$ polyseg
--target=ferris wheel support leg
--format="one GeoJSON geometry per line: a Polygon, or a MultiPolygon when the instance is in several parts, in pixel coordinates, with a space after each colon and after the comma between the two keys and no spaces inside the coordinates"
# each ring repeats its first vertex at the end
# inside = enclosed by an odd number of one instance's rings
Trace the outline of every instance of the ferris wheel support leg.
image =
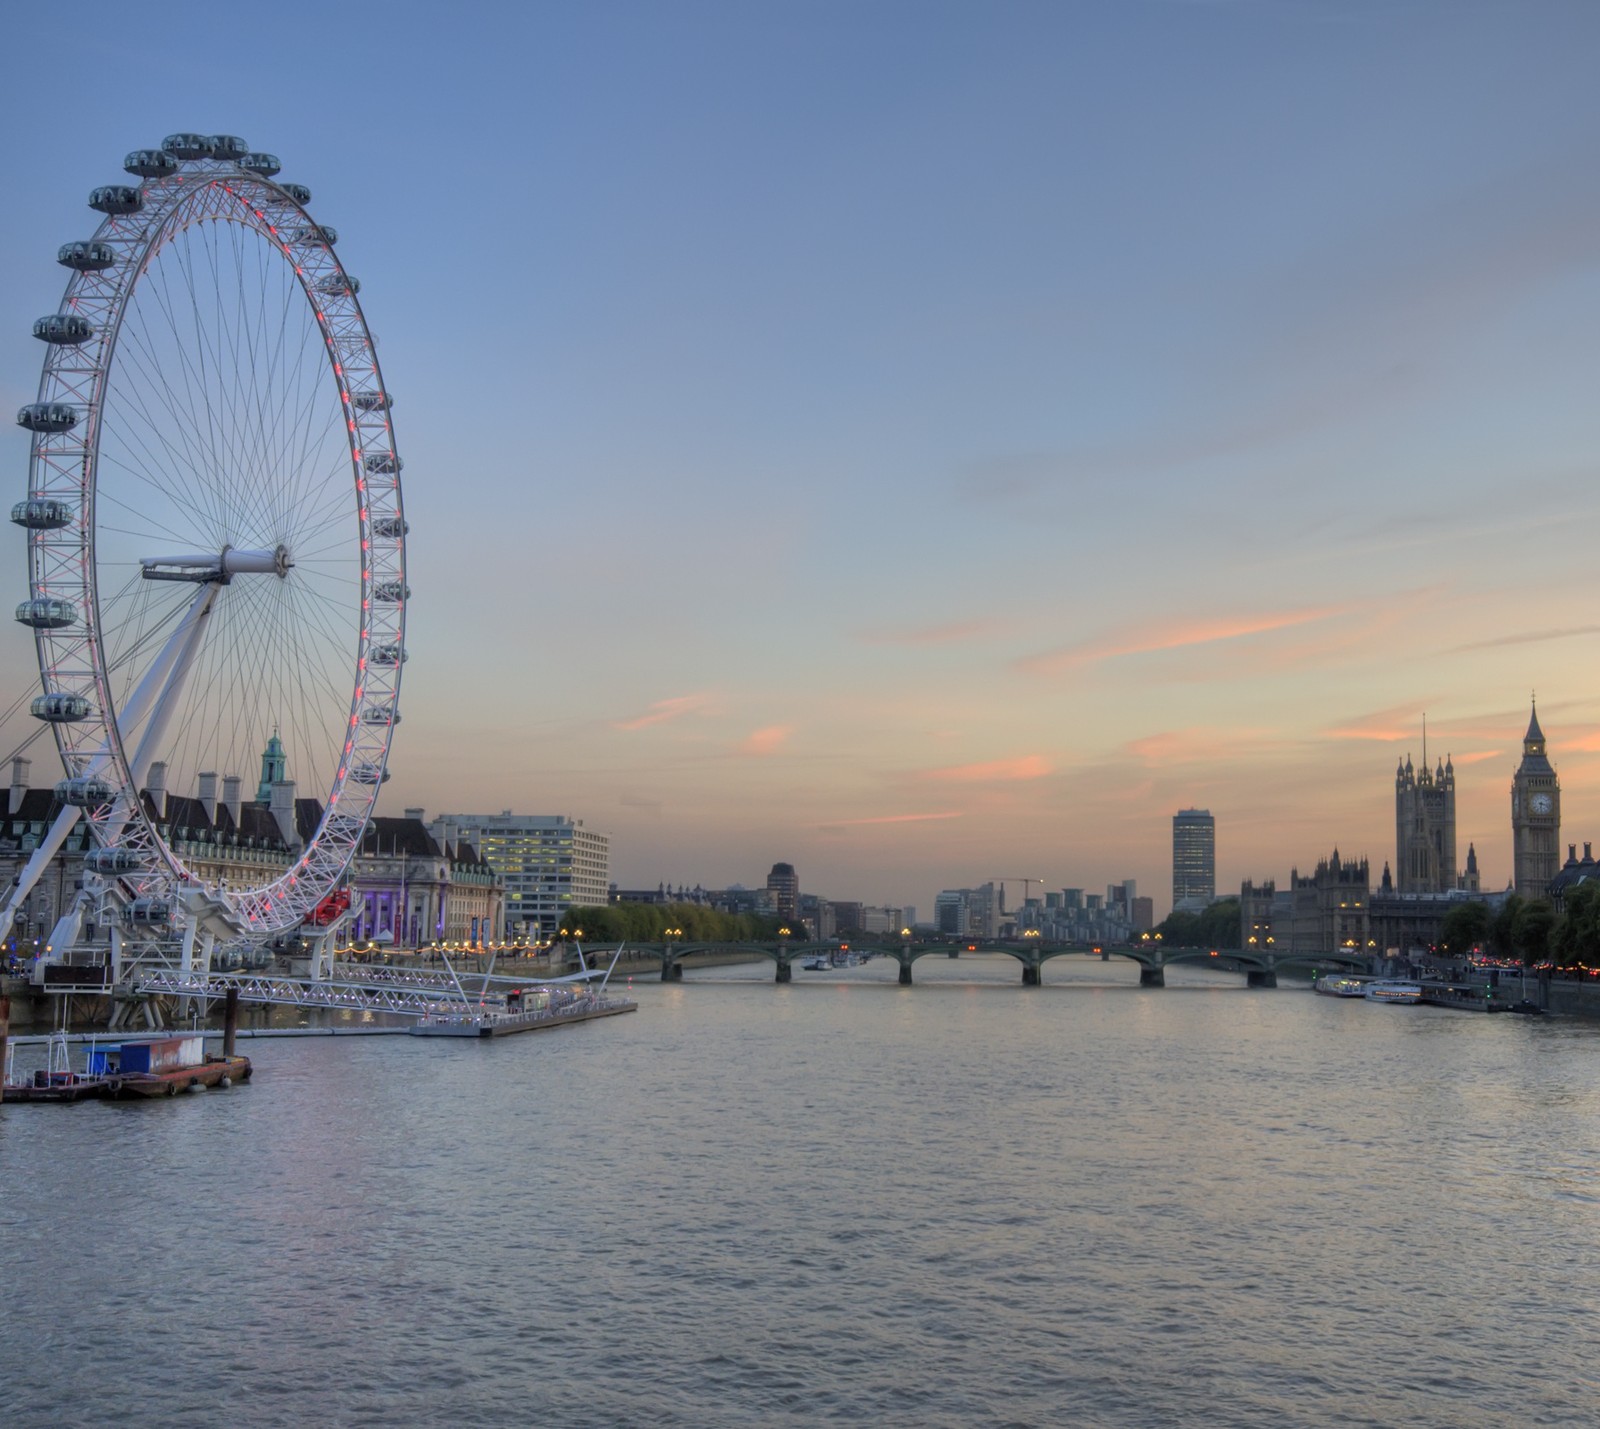
{"type": "MultiPolygon", "coordinates": [[[[133,728],[154,710],[129,763],[134,797],[145,781],[195,659],[208,616],[221,585],[210,582],[197,593],[188,611],[175,629],[118,720],[119,735],[133,728]]],[[[115,844],[133,814],[122,797],[99,835],[103,844],[115,844]]]]}
{"type": "Polygon", "coordinates": [[[165,733],[200,646],[205,624],[221,586],[213,581],[199,591],[185,616],[168,640],[167,645],[142,683],[133,703],[143,696],[153,704],[154,713],[130,761],[130,771],[136,789],[148,777],[149,769],[165,733]]]}
{"type": "Polygon", "coordinates": [[[210,975],[211,957],[215,942],[215,934],[209,929],[201,928],[197,920],[191,920],[184,934],[181,953],[180,972],[185,979],[197,974],[203,978],[210,975]],[[197,960],[195,952],[197,942],[199,946],[199,955],[197,960]]]}

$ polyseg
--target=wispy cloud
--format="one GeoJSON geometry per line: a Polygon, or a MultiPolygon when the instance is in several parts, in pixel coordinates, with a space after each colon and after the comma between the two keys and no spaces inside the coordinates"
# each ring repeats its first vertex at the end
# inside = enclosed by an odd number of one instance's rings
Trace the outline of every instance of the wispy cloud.
{"type": "Polygon", "coordinates": [[[1337,605],[1200,620],[1160,622],[1127,628],[1099,638],[1020,659],[1015,663],[1018,669],[1028,673],[1048,675],[1061,674],[1091,664],[1129,656],[1212,645],[1330,620],[1350,613],[1352,606],[1337,605]]]}
{"type": "Polygon", "coordinates": [[[1159,732],[1130,741],[1124,747],[1126,752],[1148,765],[1159,766],[1181,765],[1201,761],[1210,762],[1225,761],[1247,751],[1259,751],[1278,742],[1272,730],[1246,729],[1220,730],[1201,727],[1159,732]]]}
{"type": "Polygon", "coordinates": [[[1351,718],[1336,726],[1323,731],[1324,737],[1333,739],[1381,742],[1392,742],[1420,736],[1423,713],[1419,706],[1413,704],[1391,707],[1351,718]]]}
{"type": "Polygon", "coordinates": [[[626,719],[612,722],[612,728],[623,731],[633,731],[668,722],[705,709],[709,705],[711,697],[706,693],[657,700],[644,712],[626,719]]]}
{"type": "Polygon", "coordinates": [[[900,814],[847,820],[837,820],[813,826],[823,829],[913,823],[950,820],[965,817],[961,811],[945,811],[941,812],[900,814]]]}
{"type": "Polygon", "coordinates": [[[933,646],[963,642],[997,632],[1000,623],[990,619],[970,619],[922,627],[892,628],[863,631],[859,638],[867,644],[913,647],[933,646]]]}
{"type": "Polygon", "coordinates": [[[1522,632],[1480,641],[1472,642],[1451,647],[1446,653],[1462,653],[1517,645],[1538,643],[1600,634],[1600,625],[1581,626],[1522,632]]]}
{"type": "MultiPolygon", "coordinates": [[[[1504,757],[1505,751],[1498,749],[1494,749],[1449,756],[1454,765],[1472,765],[1504,757]]],[[[1600,736],[1597,736],[1593,748],[1600,749],[1600,736]]],[[[1579,748],[1584,747],[1580,744],[1573,746],[1579,748]]]]}
{"type": "Polygon", "coordinates": [[[947,782],[973,783],[1030,780],[1046,777],[1053,772],[1053,765],[1039,754],[1022,757],[928,770],[918,775],[919,779],[947,782]]]}
{"type": "Polygon", "coordinates": [[[794,731],[794,725],[775,725],[759,729],[751,733],[738,747],[739,753],[755,756],[771,755],[787,741],[794,731]]]}

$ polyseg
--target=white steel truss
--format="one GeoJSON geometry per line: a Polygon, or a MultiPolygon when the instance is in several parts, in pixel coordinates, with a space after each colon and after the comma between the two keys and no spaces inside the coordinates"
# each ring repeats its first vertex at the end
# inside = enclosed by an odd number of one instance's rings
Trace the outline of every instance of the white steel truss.
{"type": "MultiPolygon", "coordinates": [[[[48,341],[38,402],[71,408],[77,419],[64,430],[33,430],[29,503],[61,503],[69,519],[29,524],[30,596],[70,602],[76,619],[35,630],[42,689],[84,713],[51,721],[68,780],[103,780],[108,796],[82,808],[97,847],[127,850],[128,864],[100,886],[112,905],[168,900],[176,927],[147,931],[141,962],[157,961],[185,939],[185,896],[200,891],[227,906],[228,921],[245,937],[263,940],[297,926],[343,878],[386,775],[405,659],[407,530],[388,394],[354,283],[333,251],[333,232],[312,222],[306,190],[265,177],[256,156],[182,158],[187,146],[167,141],[174,161],[166,173],[92,196],[106,216],[88,241],[93,263],[61,261],[74,269],[55,319],[70,340],[48,341]],[[233,225],[257,236],[259,249],[291,269],[319,337],[348,455],[344,535],[330,504],[328,542],[342,540],[359,568],[359,610],[349,611],[352,632],[349,694],[339,733],[330,731],[333,775],[311,792],[323,800],[323,818],[287,867],[264,871],[254,885],[198,889],[199,881],[150,816],[138,792],[160,750],[164,715],[134,712],[119,692],[140,661],[120,669],[113,641],[139,654],[126,631],[107,627],[96,535],[125,518],[104,488],[102,441],[107,404],[117,397],[129,307],[165,253],[207,241],[208,226],[233,225]]],[[[235,345],[216,338],[194,360],[221,373],[232,360],[241,402],[254,402],[256,425],[292,435],[301,412],[273,408],[270,384],[280,357],[265,341],[242,351],[244,326],[255,295],[244,289],[224,296],[239,309],[217,329],[235,345]]],[[[224,543],[211,569],[170,568],[156,578],[206,585],[214,598],[195,601],[203,619],[234,578],[257,591],[293,577],[293,553],[279,548],[277,565],[224,543]]],[[[216,453],[180,423],[140,425],[137,439],[175,470],[215,460],[216,453]]],[[[142,668],[160,687],[144,694],[169,715],[195,656],[190,646],[142,668]]],[[[195,428],[209,413],[191,397],[195,428]]]]}

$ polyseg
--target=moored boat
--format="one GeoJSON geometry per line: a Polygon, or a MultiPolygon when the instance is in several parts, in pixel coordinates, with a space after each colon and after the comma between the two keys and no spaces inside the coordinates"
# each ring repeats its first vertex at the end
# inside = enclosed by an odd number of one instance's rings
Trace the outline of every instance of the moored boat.
{"type": "Polygon", "coordinates": [[[250,1078],[252,1068],[248,1057],[205,1053],[203,1033],[131,1039],[112,1044],[91,1044],[81,1071],[70,1068],[66,1035],[58,1033],[51,1037],[45,1066],[18,1080],[7,1074],[2,1102],[19,1104],[68,1103],[92,1099],[131,1099],[170,1096],[186,1090],[224,1086],[250,1078]]]}
{"type": "Polygon", "coordinates": [[[1325,974],[1314,981],[1314,990],[1320,995],[1345,998],[1363,998],[1366,993],[1367,981],[1347,974],[1325,974]]]}
{"type": "Polygon", "coordinates": [[[1364,996],[1369,1000],[1386,1003],[1401,1004],[1417,1004],[1422,1001],[1423,989],[1419,983],[1407,981],[1389,980],[1371,982],[1366,985],[1364,996]]]}
{"type": "Polygon", "coordinates": [[[171,1096],[181,1091],[229,1085],[250,1078],[252,1067],[247,1056],[205,1053],[203,1032],[166,1037],[130,1039],[117,1044],[92,1046],[87,1057],[87,1074],[115,1080],[118,1086],[110,1095],[123,1099],[171,1096]]]}

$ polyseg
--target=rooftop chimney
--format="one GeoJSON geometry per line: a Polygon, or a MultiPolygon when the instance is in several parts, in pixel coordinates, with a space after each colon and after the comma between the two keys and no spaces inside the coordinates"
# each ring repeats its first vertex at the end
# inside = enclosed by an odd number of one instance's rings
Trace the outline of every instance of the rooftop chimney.
{"type": "Polygon", "coordinates": [[[239,832],[241,817],[241,777],[236,775],[224,776],[222,802],[230,816],[235,833],[239,832]]]}
{"type": "Polygon", "coordinates": [[[208,825],[214,825],[216,816],[218,775],[214,772],[203,772],[198,775],[198,788],[197,797],[208,825]]]}
{"type": "Polygon", "coordinates": [[[12,771],[11,784],[8,796],[8,813],[14,815],[20,812],[22,801],[27,792],[31,762],[27,757],[15,756],[12,762],[12,771]]]}
{"type": "Polygon", "coordinates": [[[157,761],[151,764],[146,781],[146,790],[158,820],[164,820],[166,816],[167,797],[166,792],[167,766],[165,762],[157,761]]]}
{"type": "Polygon", "coordinates": [[[301,841],[296,823],[295,781],[275,781],[271,784],[270,811],[284,844],[291,849],[299,849],[301,841]]]}

